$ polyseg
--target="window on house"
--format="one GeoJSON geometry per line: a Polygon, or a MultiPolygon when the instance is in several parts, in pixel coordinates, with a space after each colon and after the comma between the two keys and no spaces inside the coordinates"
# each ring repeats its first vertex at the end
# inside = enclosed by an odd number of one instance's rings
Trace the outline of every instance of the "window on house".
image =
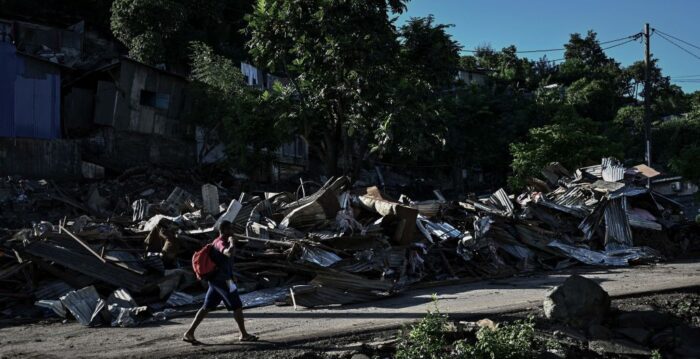
{"type": "Polygon", "coordinates": [[[169,107],[169,103],[170,97],[168,94],[158,93],[151,91],[145,90],[141,90],[140,97],[140,104],[146,106],[152,107],[164,110],[167,110],[169,107]]]}

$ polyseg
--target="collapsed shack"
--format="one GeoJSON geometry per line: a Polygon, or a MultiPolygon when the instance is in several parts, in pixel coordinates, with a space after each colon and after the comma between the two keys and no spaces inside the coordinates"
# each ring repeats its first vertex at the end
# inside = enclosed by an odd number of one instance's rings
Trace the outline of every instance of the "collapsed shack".
{"type": "Polygon", "coordinates": [[[231,201],[225,187],[202,183],[200,196],[179,185],[160,201],[155,201],[149,186],[132,189],[118,201],[103,199],[97,187],[84,204],[65,195],[60,198],[78,210],[84,207],[82,215],[61,219],[56,223],[40,221],[27,230],[0,232],[0,313],[9,318],[36,315],[72,316],[85,325],[132,326],[177,315],[180,308],[201,304],[206,283],[197,280],[191,269],[191,254],[216,237],[219,223],[231,220],[240,248],[236,255],[236,275],[245,308],[273,304],[313,307],[363,302],[386,297],[416,286],[459,280],[476,280],[538,270],[555,270],[578,264],[620,266],[661,260],[670,243],[681,242],[668,230],[678,226],[675,203],[633,182],[631,172],[613,159],[604,159],[601,165],[579,169],[573,174],[555,163],[543,170],[544,180],[533,179],[529,190],[515,198],[502,189],[485,198],[450,203],[437,191],[435,200],[416,202],[405,196],[395,201],[376,187],[353,188],[349,177],[332,178],[313,193],[242,193],[231,201]],[[34,303],[35,311],[27,310],[27,303],[34,303]]]}

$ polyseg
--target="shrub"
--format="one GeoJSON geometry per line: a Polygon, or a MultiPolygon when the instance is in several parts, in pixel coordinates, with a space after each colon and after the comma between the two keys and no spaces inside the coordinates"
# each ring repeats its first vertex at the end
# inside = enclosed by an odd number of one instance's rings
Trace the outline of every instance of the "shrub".
{"type": "Polygon", "coordinates": [[[395,359],[415,359],[419,358],[432,359],[436,359],[445,358],[449,353],[449,346],[444,336],[443,332],[447,323],[447,315],[440,314],[437,304],[437,297],[433,294],[433,300],[435,307],[432,311],[429,310],[425,317],[417,324],[411,327],[407,335],[403,335],[397,347],[395,359]]]}
{"type": "Polygon", "coordinates": [[[456,358],[492,359],[496,358],[503,359],[511,359],[530,358],[535,356],[534,343],[535,339],[534,326],[534,322],[532,318],[518,321],[511,324],[507,324],[493,329],[486,327],[481,328],[477,333],[477,341],[473,345],[465,341],[460,341],[456,343],[453,352],[456,358]]]}

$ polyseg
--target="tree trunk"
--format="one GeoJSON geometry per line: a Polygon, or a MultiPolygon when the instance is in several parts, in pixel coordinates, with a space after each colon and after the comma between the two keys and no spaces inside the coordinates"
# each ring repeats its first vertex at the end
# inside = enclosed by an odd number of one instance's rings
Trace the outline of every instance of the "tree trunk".
{"type": "Polygon", "coordinates": [[[338,141],[336,141],[335,136],[325,135],[324,139],[326,150],[325,148],[324,160],[326,171],[329,176],[334,176],[338,174],[338,141]]]}

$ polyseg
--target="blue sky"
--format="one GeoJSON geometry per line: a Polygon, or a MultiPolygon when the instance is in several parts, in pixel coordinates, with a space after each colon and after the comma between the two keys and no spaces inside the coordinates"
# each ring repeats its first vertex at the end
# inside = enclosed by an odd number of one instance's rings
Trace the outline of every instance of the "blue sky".
{"type": "MultiPolygon", "coordinates": [[[[649,22],[651,27],[700,47],[700,1],[694,0],[581,0],[577,1],[555,0],[413,0],[408,3],[408,11],[399,17],[398,26],[411,17],[420,17],[433,14],[438,23],[453,24],[449,31],[465,50],[488,44],[497,49],[513,44],[520,50],[532,50],[560,48],[568,41],[569,34],[576,32],[584,34],[590,29],[597,31],[599,41],[614,40],[642,31],[645,22],[649,22]]],[[[664,74],[673,78],[693,75],[700,80],[700,49],[675,41],[695,53],[699,58],[694,57],[666,41],[658,33],[651,38],[651,52],[658,59],[664,74]]],[[[625,45],[610,49],[605,52],[625,66],[644,58],[644,46],[638,42],[632,42],[625,45]]],[[[700,83],[675,82],[689,92],[700,90],[700,83]]],[[[545,54],[552,60],[563,57],[563,52],[553,52],[545,54]]],[[[538,58],[546,53],[537,54],[522,54],[526,57],[538,58]]]]}

